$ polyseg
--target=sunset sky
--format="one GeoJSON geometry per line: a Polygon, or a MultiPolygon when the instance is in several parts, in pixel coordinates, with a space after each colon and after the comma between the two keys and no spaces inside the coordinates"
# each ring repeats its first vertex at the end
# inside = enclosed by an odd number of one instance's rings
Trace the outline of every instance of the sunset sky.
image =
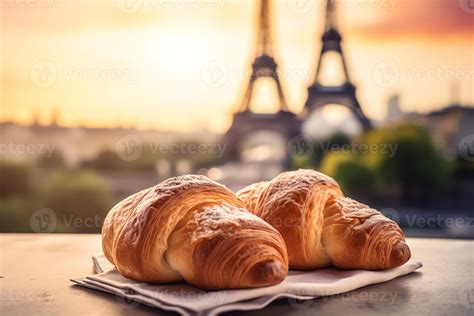
{"type": "MultiPolygon", "coordinates": [[[[0,0],[1,47],[0,121],[15,120],[26,124],[32,121],[33,113],[39,113],[42,123],[47,124],[53,107],[60,111],[60,124],[67,126],[104,126],[133,125],[138,127],[182,131],[206,128],[220,132],[229,127],[232,112],[238,107],[251,61],[258,1],[197,0],[0,0]]],[[[451,101],[450,88],[455,81],[458,86],[459,101],[466,104],[474,103],[473,83],[474,43],[474,0],[339,0],[337,8],[340,28],[352,78],[357,86],[361,104],[369,117],[379,119],[384,118],[388,96],[400,92],[403,110],[424,112],[445,106],[451,101]]],[[[323,23],[323,0],[282,0],[273,2],[273,30],[274,48],[290,110],[301,112],[306,96],[306,89],[313,77],[314,65],[320,46],[320,36],[323,23]]],[[[258,96],[263,103],[268,99],[262,91],[258,96]]]]}

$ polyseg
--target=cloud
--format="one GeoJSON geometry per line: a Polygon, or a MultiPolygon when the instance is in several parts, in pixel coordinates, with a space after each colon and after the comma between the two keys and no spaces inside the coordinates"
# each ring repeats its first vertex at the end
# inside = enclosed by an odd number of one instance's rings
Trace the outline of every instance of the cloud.
{"type": "Polygon", "coordinates": [[[378,18],[355,26],[352,30],[360,36],[368,38],[385,39],[389,40],[395,38],[401,37],[406,38],[431,38],[436,39],[450,37],[463,37],[472,39],[474,32],[474,15],[463,10],[459,1],[472,1],[474,6],[474,0],[398,0],[393,8],[385,8],[383,14],[379,14],[378,18]]]}
{"type": "Polygon", "coordinates": [[[40,3],[43,5],[26,5],[26,0],[24,5],[2,5],[0,12],[1,25],[3,29],[8,31],[51,35],[51,34],[82,31],[89,29],[106,29],[121,27],[126,27],[152,23],[160,20],[161,16],[159,10],[142,10],[134,14],[128,14],[124,12],[116,5],[117,1],[103,0],[92,1],[86,0],[77,1],[67,0],[32,0],[32,3],[40,3]],[[52,1],[50,5],[46,5],[48,1],[52,1]]]}

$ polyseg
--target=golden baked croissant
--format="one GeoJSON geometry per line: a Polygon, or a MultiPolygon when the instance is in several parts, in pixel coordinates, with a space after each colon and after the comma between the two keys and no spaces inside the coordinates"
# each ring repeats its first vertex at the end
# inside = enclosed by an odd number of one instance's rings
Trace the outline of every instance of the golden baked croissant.
{"type": "Polygon", "coordinates": [[[209,289],[250,288],[276,284],[284,279],[288,271],[288,259],[284,239],[275,229],[258,217],[244,209],[244,203],[225,187],[203,176],[189,175],[169,179],[153,187],[134,194],[117,204],[106,217],[102,230],[102,247],[106,256],[124,276],[136,280],[157,283],[163,283],[184,280],[199,287],[209,289]]]}
{"type": "Polygon", "coordinates": [[[246,204],[248,209],[269,223],[281,233],[286,242],[290,264],[290,268],[305,270],[324,267],[332,265],[342,269],[364,269],[373,270],[394,268],[403,264],[410,258],[410,250],[405,242],[403,233],[396,223],[384,216],[379,212],[349,198],[344,197],[337,183],[330,177],[313,170],[300,170],[282,173],[271,181],[253,184],[236,193],[246,204]]]}

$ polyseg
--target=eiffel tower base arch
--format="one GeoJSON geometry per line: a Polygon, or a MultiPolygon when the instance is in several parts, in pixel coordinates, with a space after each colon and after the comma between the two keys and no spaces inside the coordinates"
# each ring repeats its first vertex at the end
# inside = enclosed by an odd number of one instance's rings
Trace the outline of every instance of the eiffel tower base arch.
{"type": "MultiPolygon", "coordinates": [[[[270,131],[275,132],[283,136],[287,143],[294,137],[300,135],[301,131],[301,121],[294,113],[282,110],[273,114],[268,114],[256,113],[249,111],[238,112],[234,114],[232,125],[223,137],[221,141],[225,148],[223,159],[228,161],[231,160],[240,160],[240,155],[242,142],[253,133],[260,131],[270,131]]],[[[286,158],[284,164],[286,168],[289,163],[289,157],[286,158]]]]}

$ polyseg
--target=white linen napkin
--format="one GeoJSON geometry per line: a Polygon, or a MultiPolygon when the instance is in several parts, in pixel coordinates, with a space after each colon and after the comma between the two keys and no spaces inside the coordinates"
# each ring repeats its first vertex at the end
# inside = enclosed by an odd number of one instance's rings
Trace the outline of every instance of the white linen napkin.
{"type": "Polygon", "coordinates": [[[224,312],[239,310],[251,310],[260,309],[266,306],[276,299],[287,298],[298,300],[307,300],[319,297],[344,293],[367,285],[385,282],[410,273],[421,267],[423,263],[413,259],[398,268],[382,271],[369,271],[361,270],[345,271],[334,269],[322,269],[311,271],[291,271],[284,281],[277,285],[262,288],[235,290],[206,291],[183,282],[175,284],[157,285],[136,281],[123,277],[103,255],[93,256],[94,270],[97,274],[83,278],[70,279],[81,286],[116,294],[119,302],[130,308],[139,304],[135,302],[186,315],[217,315],[224,312]]]}

